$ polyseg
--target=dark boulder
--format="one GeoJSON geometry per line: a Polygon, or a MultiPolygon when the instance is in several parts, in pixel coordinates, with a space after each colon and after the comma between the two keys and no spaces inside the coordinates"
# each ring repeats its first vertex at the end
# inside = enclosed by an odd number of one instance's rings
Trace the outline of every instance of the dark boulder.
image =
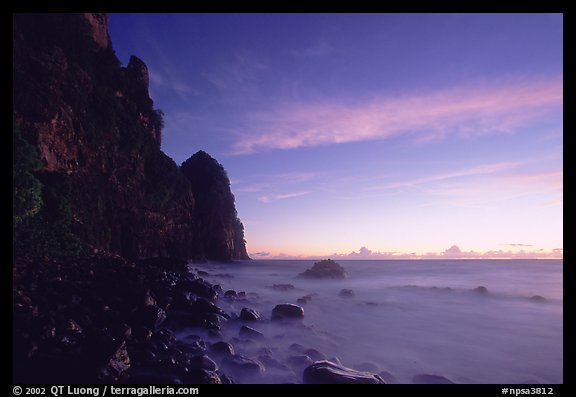
{"type": "Polygon", "coordinates": [[[198,297],[204,298],[210,301],[215,301],[218,295],[218,294],[215,290],[211,284],[201,279],[196,279],[194,280],[186,280],[180,283],[179,287],[184,290],[193,294],[198,297]]]}
{"type": "Polygon", "coordinates": [[[303,377],[303,382],[306,384],[385,384],[384,380],[379,376],[371,373],[358,371],[338,365],[329,361],[319,361],[309,366],[304,370],[303,377]]]}
{"type": "Polygon", "coordinates": [[[255,360],[250,359],[240,355],[232,355],[234,356],[226,357],[223,361],[223,365],[228,369],[234,373],[240,376],[249,376],[260,375],[264,373],[265,369],[263,365],[259,362],[255,360]]]}
{"type": "Polygon", "coordinates": [[[241,311],[240,315],[240,319],[243,321],[257,321],[261,320],[261,316],[259,312],[255,310],[248,308],[243,308],[241,311]]]}
{"type": "Polygon", "coordinates": [[[343,289],[339,292],[339,296],[342,297],[347,298],[354,297],[355,295],[353,291],[354,290],[348,289],[343,289]]]}
{"type": "Polygon", "coordinates": [[[217,371],[218,367],[216,363],[209,357],[205,355],[200,355],[198,356],[192,357],[189,361],[190,369],[203,369],[209,371],[217,371]]]}
{"type": "Polygon", "coordinates": [[[323,260],[315,263],[312,268],[308,269],[304,272],[299,274],[298,277],[304,278],[323,279],[344,279],[348,276],[345,270],[341,265],[330,259],[326,260],[323,260]]]}
{"type": "Polygon", "coordinates": [[[240,336],[252,339],[259,339],[264,337],[264,334],[257,330],[253,328],[246,326],[242,326],[239,331],[240,336]]]}
{"type": "Polygon", "coordinates": [[[479,286],[475,288],[471,291],[482,294],[486,294],[488,293],[488,289],[485,287],[483,286],[479,286]]]}
{"type": "Polygon", "coordinates": [[[293,319],[302,319],[304,316],[304,309],[301,307],[293,304],[289,304],[285,303],[287,304],[282,304],[276,305],[272,311],[272,320],[293,319]]]}
{"type": "Polygon", "coordinates": [[[231,356],[235,354],[234,347],[229,343],[222,341],[214,343],[210,347],[210,351],[214,354],[220,356],[231,356]]]}

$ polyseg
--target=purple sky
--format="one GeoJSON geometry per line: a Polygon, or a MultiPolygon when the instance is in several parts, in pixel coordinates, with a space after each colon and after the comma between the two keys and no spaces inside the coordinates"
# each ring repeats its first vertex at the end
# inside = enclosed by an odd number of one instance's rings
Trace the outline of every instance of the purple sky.
{"type": "Polygon", "coordinates": [[[340,255],[360,258],[463,257],[561,257],[563,244],[563,172],[562,161],[563,127],[562,14],[110,14],[110,33],[116,53],[125,65],[132,53],[145,61],[150,71],[150,90],[156,106],[166,112],[162,149],[179,164],[201,148],[224,164],[231,179],[239,214],[245,225],[249,253],[255,258],[340,255]]]}

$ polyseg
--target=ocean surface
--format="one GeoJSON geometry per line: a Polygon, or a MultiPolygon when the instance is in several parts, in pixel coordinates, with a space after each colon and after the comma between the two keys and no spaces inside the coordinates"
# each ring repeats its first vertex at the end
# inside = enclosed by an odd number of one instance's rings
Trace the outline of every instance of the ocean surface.
{"type": "MultiPolygon", "coordinates": [[[[223,327],[224,339],[232,341],[238,353],[257,359],[263,352],[284,363],[304,348],[314,348],[329,358],[337,357],[344,366],[384,371],[401,383],[411,383],[414,376],[420,374],[442,375],[456,383],[563,383],[563,260],[421,260],[337,261],[349,272],[346,280],[310,280],[297,278],[298,274],[313,265],[313,260],[255,260],[229,264],[209,263],[190,267],[209,273],[204,278],[229,290],[246,293],[245,298],[232,300],[220,299],[219,305],[228,312],[238,314],[244,306],[261,311],[265,321],[249,324],[266,336],[258,341],[250,341],[237,335],[242,322],[230,320],[223,327]],[[269,320],[273,307],[279,303],[293,303],[307,295],[311,298],[304,304],[305,316],[302,324],[281,325],[269,320]],[[273,284],[292,284],[294,288],[285,291],[273,288],[273,284]],[[351,289],[354,296],[340,297],[341,289],[351,289]],[[486,287],[487,292],[475,291],[478,286],[486,287]]],[[[260,382],[280,382],[297,381],[284,373],[268,368],[266,377],[247,381],[260,382]]]]}

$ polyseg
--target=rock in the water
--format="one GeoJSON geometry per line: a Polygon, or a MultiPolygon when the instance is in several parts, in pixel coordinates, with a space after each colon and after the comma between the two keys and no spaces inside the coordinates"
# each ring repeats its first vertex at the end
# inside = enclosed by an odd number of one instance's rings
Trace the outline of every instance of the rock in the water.
{"type": "Polygon", "coordinates": [[[180,283],[179,287],[186,291],[191,293],[198,297],[204,298],[210,301],[215,301],[218,295],[212,285],[205,281],[201,279],[197,279],[193,280],[185,280],[180,283]]]}
{"type": "Polygon", "coordinates": [[[451,384],[455,383],[443,376],[428,374],[418,374],[420,375],[415,375],[413,378],[413,382],[416,384],[451,384]]]}
{"type": "Polygon", "coordinates": [[[303,382],[306,384],[385,384],[384,380],[379,376],[371,373],[358,371],[338,365],[329,361],[319,361],[309,366],[304,370],[303,377],[303,382]]]}
{"type": "Polygon", "coordinates": [[[190,368],[193,369],[203,369],[209,371],[217,371],[218,367],[216,363],[209,357],[205,355],[201,355],[193,357],[190,360],[190,368]]]}
{"type": "Polygon", "coordinates": [[[259,312],[255,310],[248,308],[243,308],[241,311],[240,315],[240,319],[243,321],[257,321],[261,320],[261,316],[259,312]]]}
{"type": "Polygon", "coordinates": [[[479,293],[484,294],[488,293],[488,291],[486,287],[482,286],[479,286],[475,288],[471,291],[479,293]]]}
{"type": "Polygon", "coordinates": [[[299,274],[298,277],[320,279],[343,279],[347,277],[347,273],[343,267],[334,261],[330,259],[326,260],[323,260],[315,263],[311,269],[308,269],[304,272],[299,274]]]}
{"type": "Polygon", "coordinates": [[[302,319],[304,316],[304,309],[301,307],[293,304],[289,304],[285,303],[287,304],[282,304],[276,305],[272,311],[272,320],[293,319],[302,319]]]}
{"type": "Polygon", "coordinates": [[[210,351],[216,355],[225,356],[231,356],[235,354],[235,352],[233,346],[229,343],[222,341],[214,343],[210,347],[210,351]]]}
{"type": "Polygon", "coordinates": [[[246,326],[242,326],[239,331],[239,335],[243,337],[245,337],[255,339],[263,338],[265,336],[261,332],[256,330],[256,329],[246,326]]]}
{"type": "Polygon", "coordinates": [[[354,290],[348,289],[343,289],[339,292],[339,296],[342,297],[348,298],[356,296],[355,295],[353,291],[354,290]]]}
{"type": "Polygon", "coordinates": [[[223,360],[223,365],[229,369],[234,373],[240,375],[259,375],[264,373],[265,369],[262,364],[255,360],[250,359],[240,355],[235,355],[228,357],[223,360]]]}

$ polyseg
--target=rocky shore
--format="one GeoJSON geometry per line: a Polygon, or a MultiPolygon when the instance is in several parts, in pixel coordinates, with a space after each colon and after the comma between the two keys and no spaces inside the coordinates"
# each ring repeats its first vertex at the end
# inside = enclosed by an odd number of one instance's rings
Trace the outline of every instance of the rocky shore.
{"type": "Polygon", "coordinates": [[[116,255],[99,253],[87,258],[61,259],[20,257],[13,265],[13,314],[14,351],[13,355],[14,383],[236,383],[385,383],[381,376],[344,367],[334,357],[330,361],[319,351],[294,344],[290,356],[281,355],[272,348],[262,347],[249,356],[241,353],[254,350],[254,343],[265,336],[258,330],[258,323],[281,322],[285,327],[303,327],[304,308],[286,303],[271,307],[271,312],[263,314],[245,306],[239,313],[223,311],[218,305],[220,299],[251,303],[245,292],[227,291],[204,280],[183,261],[168,259],[151,259],[132,262],[116,255]],[[223,327],[239,327],[238,337],[226,339],[221,332],[223,327]]]}

